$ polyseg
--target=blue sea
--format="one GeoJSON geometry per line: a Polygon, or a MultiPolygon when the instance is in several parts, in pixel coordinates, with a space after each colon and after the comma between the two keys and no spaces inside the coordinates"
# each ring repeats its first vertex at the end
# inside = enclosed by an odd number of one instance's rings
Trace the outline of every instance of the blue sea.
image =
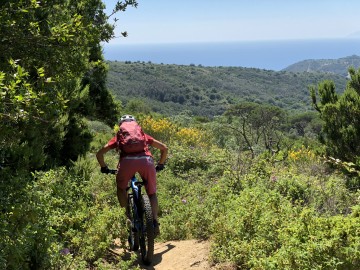
{"type": "Polygon", "coordinates": [[[230,66],[255,68],[279,71],[299,61],[310,59],[336,59],[354,55],[360,56],[360,39],[352,38],[354,39],[330,39],[308,40],[268,41],[255,41],[199,43],[154,44],[143,45],[109,44],[104,44],[104,54],[106,60],[130,61],[133,62],[140,61],[162,64],[194,65],[211,66],[230,66]]]}

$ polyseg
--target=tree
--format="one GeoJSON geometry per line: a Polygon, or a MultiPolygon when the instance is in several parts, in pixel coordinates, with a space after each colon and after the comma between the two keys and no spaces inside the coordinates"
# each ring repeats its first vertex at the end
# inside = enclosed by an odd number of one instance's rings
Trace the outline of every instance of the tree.
{"type": "Polygon", "coordinates": [[[281,148],[281,144],[283,143],[283,137],[281,134],[281,125],[285,122],[286,114],[280,108],[268,105],[262,105],[255,103],[245,102],[233,106],[224,113],[227,118],[229,128],[233,130],[236,135],[240,145],[243,144],[243,149],[250,150],[253,158],[256,156],[256,149],[265,149],[271,153],[272,155],[279,152],[281,148]]]}
{"type": "Polygon", "coordinates": [[[357,72],[354,68],[349,68],[350,79],[348,82],[345,90],[342,95],[337,94],[335,90],[335,84],[331,81],[325,81],[319,84],[317,89],[313,86],[309,87],[313,105],[316,110],[320,113],[320,116],[324,123],[322,127],[321,142],[326,145],[327,155],[335,157],[345,161],[355,162],[359,167],[360,145],[359,143],[360,139],[360,68],[357,72]]]}
{"type": "MultiPolygon", "coordinates": [[[[43,1],[23,0],[4,0],[0,10],[0,52],[0,85],[1,89],[0,120],[0,163],[17,169],[32,170],[58,164],[64,164],[85,152],[89,143],[89,133],[83,120],[84,116],[98,118],[110,124],[116,118],[117,106],[105,86],[106,70],[101,50],[100,42],[106,42],[113,38],[115,25],[108,23],[109,16],[104,13],[105,6],[101,0],[47,0],[43,1]],[[85,144],[81,147],[72,147],[78,150],[69,152],[65,149],[79,143],[85,144]]],[[[136,1],[128,0],[116,4],[112,15],[119,11],[125,11],[128,6],[137,6],[136,1]]]]}
{"type": "Polygon", "coordinates": [[[92,48],[90,52],[90,56],[89,67],[82,80],[82,87],[84,88],[88,87],[88,98],[81,104],[80,109],[81,113],[88,116],[92,118],[98,119],[103,121],[110,126],[111,126],[117,121],[120,109],[120,105],[116,102],[112,95],[106,86],[106,82],[108,70],[108,67],[104,60],[101,49],[101,45],[97,45],[92,48]]]}
{"type": "MultiPolygon", "coordinates": [[[[105,82],[106,67],[102,56],[100,43],[105,42],[114,37],[114,26],[108,23],[108,17],[104,12],[104,5],[101,0],[2,0],[0,8],[0,164],[0,221],[0,269],[52,269],[48,254],[54,250],[54,238],[62,239],[61,233],[49,226],[47,202],[34,201],[37,195],[29,191],[39,183],[32,173],[37,170],[43,170],[64,164],[68,165],[88,150],[91,138],[91,134],[86,124],[85,117],[97,117],[109,123],[115,115],[107,106],[115,108],[112,97],[104,86],[105,82]]],[[[128,5],[136,5],[135,1],[117,2],[114,12],[125,10],[128,5]]],[[[77,191],[76,182],[70,186],[77,191]]],[[[60,191],[65,192],[62,181],[60,191]]],[[[51,190],[48,197],[53,198],[51,190]]]]}
{"type": "Polygon", "coordinates": [[[321,129],[321,124],[319,116],[316,111],[312,111],[310,112],[306,112],[297,114],[290,117],[289,122],[292,129],[293,127],[296,131],[297,135],[302,137],[306,137],[308,135],[305,133],[309,133],[312,135],[319,134],[319,133],[321,129]]]}

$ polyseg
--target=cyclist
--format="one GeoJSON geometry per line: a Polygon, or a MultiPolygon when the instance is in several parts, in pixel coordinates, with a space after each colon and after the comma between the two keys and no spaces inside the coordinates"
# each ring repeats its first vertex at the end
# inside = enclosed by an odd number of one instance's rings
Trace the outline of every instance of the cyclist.
{"type": "MultiPolygon", "coordinates": [[[[121,206],[127,209],[127,194],[126,190],[129,181],[134,174],[138,172],[143,180],[146,180],[145,188],[150,200],[153,214],[154,222],[155,235],[160,234],[158,218],[158,202],[156,192],[156,171],[160,171],[164,169],[164,164],[166,160],[168,149],[166,145],[147,134],[145,134],[146,146],[142,152],[128,154],[120,150],[120,157],[118,165],[118,172],[116,177],[117,187],[117,194],[118,200],[121,206]],[[160,150],[161,155],[159,161],[155,167],[152,155],[148,148],[148,144],[160,150]]],[[[115,136],[97,152],[96,156],[101,168],[101,173],[109,173],[109,169],[104,160],[104,154],[113,149],[118,149],[117,136],[115,136]]],[[[126,121],[136,121],[135,117],[131,115],[125,115],[120,118],[119,125],[126,121]]],[[[130,213],[126,213],[128,218],[130,213]]]]}

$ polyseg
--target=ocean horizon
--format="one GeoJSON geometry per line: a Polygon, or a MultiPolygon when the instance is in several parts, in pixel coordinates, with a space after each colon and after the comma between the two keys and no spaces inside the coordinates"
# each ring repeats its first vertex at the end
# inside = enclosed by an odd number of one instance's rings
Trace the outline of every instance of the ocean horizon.
{"type": "Polygon", "coordinates": [[[347,39],[329,39],[307,40],[287,40],[263,41],[212,42],[192,43],[156,44],[139,45],[117,44],[103,44],[104,56],[106,60],[114,61],[149,62],[160,64],[194,65],[211,66],[231,66],[264,69],[279,71],[297,62],[310,59],[336,59],[356,55],[360,56],[360,39],[354,38],[347,39]]]}

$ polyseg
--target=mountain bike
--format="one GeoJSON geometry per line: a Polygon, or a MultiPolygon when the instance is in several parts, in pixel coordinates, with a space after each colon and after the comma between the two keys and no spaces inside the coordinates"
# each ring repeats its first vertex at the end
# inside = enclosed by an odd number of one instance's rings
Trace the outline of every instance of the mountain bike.
{"type": "MultiPolygon", "coordinates": [[[[150,265],[152,261],[154,253],[154,239],[155,237],[152,210],[149,198],[145,191],[144,195],[141,190],[145,183],[144,181],[139,181],[134,174],[129,183],[127,190],[127,197],[128,203],[126,211],[129,213],[129,217],[131,221],[131,227],[129,230],[129,235],[128,239],[130,250],[137,251],[140,246],[140,251],[142,259],[145,265],[150,265]]],[[[117,173],[117,170],[110,170],[110,173],[115,174],[117,173]]]]}

